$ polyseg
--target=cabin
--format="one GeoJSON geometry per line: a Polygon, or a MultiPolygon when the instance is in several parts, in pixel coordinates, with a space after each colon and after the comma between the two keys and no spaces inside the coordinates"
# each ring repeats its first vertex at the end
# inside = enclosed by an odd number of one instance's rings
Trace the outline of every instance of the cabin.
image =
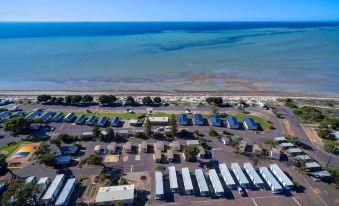
{"type": "Polygon", "coordinates": [[[210,121],[213,126],[215,126],[220,127],[222,123],[222,122],[219,116],[215,114],[214,114],[210,116],[210,121]]]}
{"type": "Polygon", "coordinates": [[[303,154],[302,150],[301,150],[298,148],[290,148],[286,150],[288,151],[287,152],[292,156],[296,156],[301,155],[303,154]]]}
{"type": "Polygon", "coordinates": [[[102,151],[101,146],[102,145],[95,145],[94,150],[95,153],[100,154],[101,154],[102,151]]]}
{"type": "Polygon", "coordinates": [[[25,115],[25,119],[30,120],[32,120],[38,118],[41,112],[40,113],[40,109],[39,111],[34,111],[29,114],[26,116],[25,115]]]}
{"type": "Polygon", "coordinates": [[[111,122],[111,126],[114,127],[118,127],[120,123],[121,122],[119,117],[113,117],[111,122]]]}
{"type": "Polygon", "coordinates": [[[284,150],[295,147],[292,143],[288,142],[283,142],[285,143],[281,143],[279,144],[280,148],[284,150]]]}
{"type": "Polygon", "coordinates": [[[288,142],[286,138],[282,136],[280,137],[275,137],[274,140],[276,142],[279,144],[288,142]]]}
{"type": "Polygon", "coordinates": [[[204,124],[204,120],[201,114],[193,114],[192,118],[193,120],[194,125],[201,126],[205,125],[204,124]]]}
{"type": "Polygon", "coordinates": [[[135,194],[135,188],[134,184],[130,185],[111,186],[105,187],[100,187],[97,193],[95,200],[95,205],[101,206],[112,205],[117,205],[119,204],[132,206],[134,202],[135,194]]]}
{"type": "Polygon", "coordinates": [[[248,130],[254,130],[254,131],[258,130],[258,126],[255,121],[251,118],[245,118],[244,122],[243,123],[244,127],[248,130]]]}
{"type": "Polygon", "coordinates": [[[164,141],[156,141],[158,142],[154,143],[154,150],[164,151],[165,149],[164,141]]]}
{"type": "Polygon", "coordinates": [[[199,146],[199,141],[197,140],[187,140],[187,146],[199,146]]]}
{"type": "Polygon", "coordinates": [[[228,128],[233,129],[239,129],[240,127],[240,125],[236,118],[232,116],[228,117],[226,121],[228,128]]]}
{"type": "Polygon", "coordinates": [[[100,117],[98,120],[97,126],[98,125],[100,127],[105,127],[107,123],[107,118],[105,117],[100,117]]]}
{"type": "Polygon", "coordinates": [[[93,126],[97,118],[95,115],[91,115],[86,121],[85,124],[91,126],[93,126]]]}
{"type": "Polygon", "coordinates": [[[188,118],[187,114],[179,114],[178,117],[178,124],[182,126],[187,126],[188,124],[188,118]]]}
{"type": "Polygon", "coordinates": [[[75,117],[75,113],[71,112],[69,113],[64,117],[64,121],[67,122],[72,122],[73,121],[75,117]]]}
{"type": "Polygon", "coordinates": [[[322,169],[320,165],[316,162],[306,162],[305,165],[305,170],[308,172],[313,172],[320,171],[322,169]]]}
{"type": "Polygon", "coordinates": [[[139,126],[139,122],[138,119],[130,119],[129,121],[129,125],[135,127],[139,126]]]}
{"type": "Polygon", "coordinates": [[[0,113],[0,120],[4,120],[8,118],[10,114],[10,111],[6,110],[8,111],[4,111],[0,113]]]}
{"type": "Polygon", "coordinates": [[[280,160],[281,154],[281,153],[280,149],[274,148],[273,147],[271,151],[270,149],[270,153],[269,156],[273,159],[275,159],[280,160]]]}
{"type": "MultiPolygon", "coordinates": [[[[148,117],[148,118],[152,125],[167,125],[169,120],[168,117],[148,117]]],[[[146,117],[145,122],[147,119],[146,117]]]]}
{"type": "Polygon", "coordinates": [[[79,125],[79,124],[83,124],[85,122],[86,118],[87,117],[83,114],[81,114],[75,121],[75,123],[79,125]]]}
{"type": "Polygon", "coordinates": [[[199,151],[198,158],[205,158],[206,157],[206,153],[205,149],[201,146],[198,147],[199,151]]]}
{"type": "Polygon", "coordinates": [[[52,121],[55,122],[59,122],[63,119],[64,115],[64,113],[62,112],[61,112],[57,113],[57,114],[53,116],[52,121]]]}
{"type": "Polygon", "coordinates": [[[60,145],[59,150],[62,155],[73,155],[77,153],[78,149],[78,147],[76,146],[61,146],[60,145]]]}

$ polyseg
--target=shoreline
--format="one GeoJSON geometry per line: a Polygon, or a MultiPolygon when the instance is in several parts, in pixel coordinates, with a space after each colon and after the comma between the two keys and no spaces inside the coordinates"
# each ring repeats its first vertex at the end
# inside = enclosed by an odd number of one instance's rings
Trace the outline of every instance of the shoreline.
{"type": "Polygon", "coordinates": [[[294,92],[274,91],[183,91],[165,91],[167,90],[162,91],[158,90],[154,91],[132,90],[125,91],[121,90],[117,91],[109,90],[91,91],[69,90],[0,90],[0,97],[5,97],[28,98],[37,96],[43,94],[48,94],[54,96],[79,95],[89,95],[96,96],[112,94],[116,96],[160,96],[169,97],[173,96],[182,97],[204,97],[208,96],[239,97],[243,96],[246,97],[275,97],[277,98],[282,97],[305,98],[328,99],[339,99],[339,94],[317,93],[294,92]]]}

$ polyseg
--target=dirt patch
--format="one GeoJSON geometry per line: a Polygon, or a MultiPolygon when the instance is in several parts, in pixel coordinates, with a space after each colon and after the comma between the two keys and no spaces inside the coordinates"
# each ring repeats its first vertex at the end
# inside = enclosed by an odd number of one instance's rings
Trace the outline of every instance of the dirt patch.
{"type": "Polygon", "coordinates": [[[302,127],[309,139],[312,143],[314,145],[318,147],[318,148],[322,148],[323,146],[323,145],[320,140],[320,139],[316,133],[315,128],[312,126],[303,124],[302,127]]]}

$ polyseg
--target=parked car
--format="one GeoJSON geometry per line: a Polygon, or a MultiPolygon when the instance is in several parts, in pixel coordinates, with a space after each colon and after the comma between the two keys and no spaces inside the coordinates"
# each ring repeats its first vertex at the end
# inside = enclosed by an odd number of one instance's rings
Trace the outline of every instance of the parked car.
{"type": "Polygon", "coordinates": [[[187,108],[185,112],[187,114],[192,114],[191,110],[187,108]]]}

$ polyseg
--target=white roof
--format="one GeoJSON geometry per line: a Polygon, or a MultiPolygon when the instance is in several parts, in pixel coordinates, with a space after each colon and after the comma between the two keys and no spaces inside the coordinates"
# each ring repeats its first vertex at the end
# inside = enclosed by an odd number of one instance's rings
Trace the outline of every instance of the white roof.
{"type": "Polygon", "coordinates": [[[215,193],[223,193],[224,191],[218,176],[215,170],[216,169],[210,169],[209,171],[209,175],[212,185],[214,189],[215,193]]]}
{"type": "Polygon", "coordinates": [[[200,191],[201,192],[207,192],[209,191],[205,177],[202,169],[195,169],[195,174],[197,181],[200,191]]]}
{"type": "Polygon", "coordinates": [[[270,171],[269,171],[267,167],[260,167],[259,170],[262,176],[266,181],[271,188],[272,192],[274,188],[274,190],[281,190],[283,189],[279,183],[274,177],[270,171]]]}
{"type": "Polygon", "coordinates": [[[275,137],[274,140],[277,141],[287,141],[287,139],[286,138],[282,136],[283,137],[275,137]]]}
{"type": "Polygon", "coordinates": [[[244,168],[246,172],[254,184],[262,184],[264,183],[254,168],[251,163],[244,163],[244,168]]]}
{"type": "Polygon", "coordinates": [[[149,117],[149,120],[152,122],[165,122],[163,123],[168,122],[168,117],[149,117]]]}
{"type": "Polygon", "coordinates": [[[322,167],[316,162],[307,162],[309,163],[305,163],[305,167],[308,168],[317,168],[322,167]]]}
{"type": "Polygon", "coordinates": [[[235,185],[235,181],[234,181],[232,176],[229,171],[225,163],[221,163],[223,164],[219,164],[219,169],[222,176],[227,186],[229,185],[233,185],[231,186],[235,185]]]}
{"type": "Polygon", "coordinates": [[[57,200],[56,201],[55,205],[61,205],[65,204],[72,194],[74,190],[74,187],[76,183],[76,178],[71,178],[69,179],[68,179],[64,187],[57,200]]]}
{"type": "Polygon", "coordinates": [[[129,200],[134,199],[134,185],[122,185],[120,186],[100,187],[97,193],[96,199],[96,203],[109,202],[121,201],[125,200],[129,200]]]}
{"type": "Polygon", "coordinates": [[[155,171],[155,183],[156,191],[156,195],[163,195],[164,193],[163,177],[163,176],[162,172],[158,171],[155,171]]]}
{"type": "Polygon", "coordinates": [[[199,145],[199,141],[197,140],[187,140],[187,145],[199,145]]]}
{"type": "Polygon", "coordinates": [[[184,167],[186,168],[182,168],[182,175],[184,184],[185,190],[193,190],[193,185],[191,180],[190,173],[188,167],[184,167]]]}
{"type": "Polygon", "coordinates": [[[49,180],[49,177],[42,177],[42,179],[41,177],[37,183],[38,184],[47,184],[49,180]]]}
{"type": "Polygon", "coordinates": [[[175,166],[172,166],[168,167],[169,172],[170,188],[178,188],[178,185],[176,171],[175,166]]]}
{"type": "Polygon", "coordinates": [[[291,148],[287,150],[289,153],[303,153],[301,152],[303,151],[298,148],[291,148]]]}
{"type": "Polygon", "coordinates": [[[130,119],[129,121],[130,125],[132,123],[138,123],[138,120],[136,119],[130,119]]]}
{"type": "Polygon", "coordinates": [[[56,176],[49,187],[42,199],[45,200],[50,200],[58,188],[59,185],[63,183],[64,174],[60,174],[56,176]]]}
{"type": "Polygon", "coordinates": [[[95,145],[94,150],[96,151],[101,149],[101,146],[99,145],[95,145]]]}
{"type": "Polygon", "coordinates": [[[271,163],[270,168],[272,172],[285,187],[289,187],[294,185],[293,183],[286,175],[277,164],[272,164],[271,163]]]}
{"type": "Polygon", "coordinates": [[[288,142],[284,143],[281,143],[280,146],[283,147],[293,147],[294,145],[292,143],[288,142]]]}
{"type": "Polygon", "coordinates": [[[239,165],[238,163],[231,163],[231,168],[239,183],[242,184],[249,184],[249,182],[239,165]]]}

